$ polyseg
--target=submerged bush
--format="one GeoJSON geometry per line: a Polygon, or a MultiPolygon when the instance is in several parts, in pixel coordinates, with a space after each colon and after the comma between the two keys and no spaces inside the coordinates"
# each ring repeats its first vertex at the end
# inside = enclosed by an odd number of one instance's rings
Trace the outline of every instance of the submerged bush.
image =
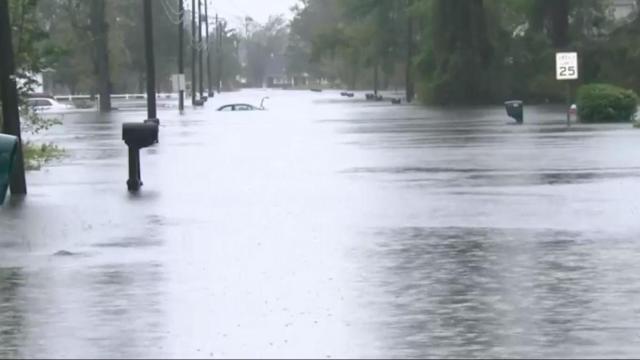
{"type": "Polygon", "coordinates": [[[52,161],[61,158],[65,155],[65,150],[51,143],[36,144],[25,140],[23,143],[23,148],[25,163],[25,170],[40,170],[43,166],[52,161]]]}
{"type": "Polygon", "coordinates": [[[616,86],[605,84],[593,84],[580,87],[577,96],[578,114],[582,122],[626,122],[632,120],[637,110],[638,96],[631,90],[627,90],[616,86]]]}

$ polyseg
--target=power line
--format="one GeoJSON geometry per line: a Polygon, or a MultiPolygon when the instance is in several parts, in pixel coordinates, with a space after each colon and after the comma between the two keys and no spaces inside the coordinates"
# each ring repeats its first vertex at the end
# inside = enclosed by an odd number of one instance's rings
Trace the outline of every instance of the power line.
{"type": "MultiPolygon", "coordinates": [[[[160,0],[161,3],[166,16],[171,23],[178,26],[181,22],[181,18],[184,19],[185,11],[181,15],[176,15],[179,19],[175,19],[170,13],[172,11],[170,7],[166,2],[171,0],[160,0]]],[[[204,50],[207,46],[204,42],[198,41],[193,40],[197,38],[193,33],[188,46],[198,51],[204,50]]],[[[180,14],[179,10],[176,14],[180,14]]]]}
{"type": "Polygon", "coordinates": [[[172,2],[169,0],[162,0],[162,2],[166,4],[167,9],[169,9],[171,13],[177,16],[179,16],[181,15],[181,11],[179,9],[177,10],[173,7],[172,2]]]}
{"type": "Polygon", "coordinates": [[[168,6],[165,2],[165,0],[161,0],[160,2],[164,11],[165,14],[168,19],[172,24],[176,25],[180,24],[182,16],[180,16],[179,12],[177,15],[177,19],[174,18],[175,15],[170,14],[171,10],[166,7],[168,6]]]}

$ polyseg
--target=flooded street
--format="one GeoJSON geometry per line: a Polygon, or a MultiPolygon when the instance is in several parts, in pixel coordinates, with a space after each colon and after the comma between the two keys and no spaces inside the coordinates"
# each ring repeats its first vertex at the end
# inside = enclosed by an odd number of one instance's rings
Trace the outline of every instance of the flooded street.
{"type": "Polygon", "coordinates": [[[66,148],[68,158],[28,175],[29,195],[23,200],[12,198],[0,210],[0,357],[120,358],[141,357],[482,357],[637,357],[640,352],[640,194],[640,134],[628,124],[600,125],[575,124],[567,131],[561,108],[527,106],[523,126],[513,126],[502,108],[440,109],[364,101],[363,93],[350,100],[335,92],[248,90],[218,95],[202,109],[188,109],[181,117],[175,108],[159,107],[160,143],[141,152],[143,188],[137,196],[127,193],[127,149],[121,138],[121,122],[145,120],[145,111],[115,111],[107,116],[89,112],[64,115],[64,125],[51,130],[44,138],[66,148]],[[216,107],[231,102],[247,102],[257,106],[264,95],[267,111],[215,112],[216,107]]]}

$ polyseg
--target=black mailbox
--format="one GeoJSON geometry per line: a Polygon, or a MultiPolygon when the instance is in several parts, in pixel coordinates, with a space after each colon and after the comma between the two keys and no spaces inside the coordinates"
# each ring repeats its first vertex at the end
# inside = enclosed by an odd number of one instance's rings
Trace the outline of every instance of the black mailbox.
{"type": "Polygon", "coordinates": [[[141,180],[140,159],[140,149],[151,146],[158,142],[158,122],[154,120],[148,120],[142,123],[123,123],[122,128],[122,138],[128,147],[129,157],[129,178],[127,182],[128,191],[138,191],[143,184],[141,180]]]}
{"type": "Polygon", "coordinates": [[[506,111],[509,117],[513,118],[518,124],[522,124],[523,122],[523,102],[519,100],[512,100],[514,101],[509,101],[505,102],[505,105],[506,111]]]}
{"type": "Polygon", "coordinates": [[[122,136],[124,141],[129,147],[133,147],[138,149],[148,147],[154,144],[158,141],[158,130],[159,128],[157,124],[151,121],[146,121],[142,123],[124,123],[122,127],[122,136]]]}

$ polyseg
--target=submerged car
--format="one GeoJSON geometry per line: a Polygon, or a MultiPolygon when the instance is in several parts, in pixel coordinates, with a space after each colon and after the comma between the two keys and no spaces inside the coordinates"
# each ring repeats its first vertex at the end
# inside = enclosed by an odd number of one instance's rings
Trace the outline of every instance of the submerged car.
{"type": "Polygon", "coordinates": [[[236,103],[238,104],[230,104],[224,105],[217,109],[217,111],[248,111],[263,110],[265,109],[254,106],[250,104],[240,103],[236,103]]]}
{"type": "Polygon", "coordinates": [[[222,106],[217,109],[217,111],[247,111],[266,110],[264,106],[264,101],[270,98],[268,97],[264,97],[261,99],[260,106],[258,106],[260,107],[245,103],[239,103],[227,104],[222,106]]]}
{"type": "Polygon", "coordinates": [[[36,98],[30,98],[26,99],[27,105],[33,108],[37,112],[53,112],[69,110],[74,108],[73,106],[65,104],[59,102],[54,99],[41,97],[43,98],[34,97],[36,98]]]}

